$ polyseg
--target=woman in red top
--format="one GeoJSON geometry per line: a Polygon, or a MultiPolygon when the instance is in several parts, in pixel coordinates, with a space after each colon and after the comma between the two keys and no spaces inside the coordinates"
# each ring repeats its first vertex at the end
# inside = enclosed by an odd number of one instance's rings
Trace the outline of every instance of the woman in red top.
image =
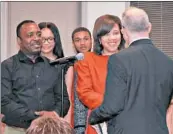
{"type": "MultiPolygon", "coordinates": [[[[121,32],[120,33],[121,27],[121,23],[120,19],[116,16],[110,15],[103,15],[98,18],[95,23],[93,32],[94,44],[94,52],[88,52],[84,54],[84,60],[80,61],[75,64],[76,72],[77,70],[77,91],[80,101],[90,110],[94,109],[100,105],[101,105],[102,101],[103,101],[105,85],[107,70],[107,64],[109,56],[115,53],[119,52],[119,51],[122,47],[124,45],[124,41],[121,32]]],[[[86,129],[86,134],[96,134],[96,132],[94,128],[89,125],[88,125],[86,129]]]]}

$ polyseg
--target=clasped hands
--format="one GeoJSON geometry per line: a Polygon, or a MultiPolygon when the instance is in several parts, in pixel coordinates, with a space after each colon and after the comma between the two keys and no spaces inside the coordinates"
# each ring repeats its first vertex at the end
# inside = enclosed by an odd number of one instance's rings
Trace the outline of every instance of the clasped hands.
{"type": "Polygon", "coordinates": [[[31,124],[33,125],[31,126],[35,126],[35,124],[37,124],[39,117],[44,117],[42,116],[54,118],[55,120],[55,118],[59,119],[60,118],[58,114],[54,111],[36,111],[35,114],[39,116],[37,119],[33,120],[31,124]]]}
{"type": "Polygon", "coordinates": [[[59,118],[59,115],[54,111],[36,111],[35,114],[41,116],[46,116],[55,118],[59,118]]]}
{"type": "Polygon", "coordinates": [[[31,123],[31,127],[33,127],[37,126],[38,123],[41,117],[48,117],[56,119],[57,117],[57,120],[60,120],[61,116],[60,118],[59,115],[54,111],[36,111],[35,114],[39,116],[39,117],[32,121],[31,123]]]}

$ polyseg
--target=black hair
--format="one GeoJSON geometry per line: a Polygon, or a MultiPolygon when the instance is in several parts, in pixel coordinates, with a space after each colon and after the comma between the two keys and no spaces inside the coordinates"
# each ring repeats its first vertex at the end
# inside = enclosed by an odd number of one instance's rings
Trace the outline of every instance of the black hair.
{"type": "Polygon", "coordinates": [[[21,38],[20,35],[20,30],[23,25],[29,23],[36,23],[32,20],[25,20],[21,22],[20,22],[17,27],[16,29],[16,33],[17,37],[21,38]]]}
{"type": "MultiPolygon", "coordinates": [[[[105,14],[107,15],[100,16],[100,17],[96,19],[94,26],[93,32],[94,44],[94,50],[93,50],[96,54],[101,55],[103,48],[102,44],[100,44],[100,38],[110,32],[111,30],[114,26],[114,24],[118,24],[120,31],[122,27],[121,23],[121,19],[120,21],[119,17],[113,15],[105,14]]],[[[120,44],[118,48],[119,50],[124,47],[124,41],[125,43],[123,36],[121,32],[121,40],[120,44]]]]}
{"type": "Polygon", "coordinates": [[[54,23],[50,22],[42,22],[38,24],[39,28],[41,29],[46,28],[50,29],[54,36],[55,42],[55,46],[53,50],[53,53],[59,58],[65,57],[64,56],[64,54],[61,41],[59,31],[57,27],[54,23]]]}

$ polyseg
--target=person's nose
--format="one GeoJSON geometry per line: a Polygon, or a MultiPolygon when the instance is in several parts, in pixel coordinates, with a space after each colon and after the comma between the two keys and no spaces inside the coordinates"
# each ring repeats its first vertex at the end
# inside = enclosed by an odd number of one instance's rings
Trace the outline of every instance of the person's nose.
{"type": "Polygon", "coordinates": [[[49,44],[48,40],[44,40],[46,41],[41,43],[44,45],[48,45],[49,44]]]}
{"type": "Polygon", "coordinates": [[[83,39],[81,39],[80,42],[80,44],[85,44],[85,40],[83,39]]]}
{"type": "Polygon", "coordinates": [[[116,39],[116,36],[112,34],[110,34],[108,39],[111,40],[116,39]]]}

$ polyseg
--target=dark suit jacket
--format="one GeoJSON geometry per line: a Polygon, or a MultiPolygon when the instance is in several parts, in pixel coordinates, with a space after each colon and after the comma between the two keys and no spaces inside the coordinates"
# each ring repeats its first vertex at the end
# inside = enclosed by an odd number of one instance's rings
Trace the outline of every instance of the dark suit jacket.
{"type": "Polygon", "coordinates": [[[155,47],[149,39],[142,39],[133,42],[130,47],[117,54],[111,55],[108,64],[108,71],[106,83],[105,96],[102,105],[93,111],[89,119],[90,123],[93,124],[108,120],[108,133],[111,134],[168,134],[168,131],[166,123],[166,112],[172,96],[173,92],[173,61],[167,56],[155,47]]]}

